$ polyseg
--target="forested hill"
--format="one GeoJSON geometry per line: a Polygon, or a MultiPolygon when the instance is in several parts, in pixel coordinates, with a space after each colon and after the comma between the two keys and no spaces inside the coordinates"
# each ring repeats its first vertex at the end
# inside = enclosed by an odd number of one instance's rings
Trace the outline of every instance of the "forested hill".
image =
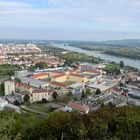
{"type": "Polygon", "coordinates": [[[68,41],[69,45],[76,47],[85,46],[102,46],[106,47],[104,46],[113,47],[140,47],[140,40],[138,39],[125,39],[123,40],[117,40],[103,41],[98,41],[92,42],[84,41],[86,42],[82,41],[68,41]]]}
{"type": "Polygon", "coordinates": [[[127,107],[115,108],[105,108],[97,112],[92,112],[87,115],[82,115],[77,112],[69,113],[56,112],[50,114],[45,118],[34,116],[29,116],[21,114],[13,114],[6,112],[1,112],[0,115],[0,139],[3,140],[139,140],[140,138],[140,109],[139,107],[129,106],[125,106],[127,107]]]}

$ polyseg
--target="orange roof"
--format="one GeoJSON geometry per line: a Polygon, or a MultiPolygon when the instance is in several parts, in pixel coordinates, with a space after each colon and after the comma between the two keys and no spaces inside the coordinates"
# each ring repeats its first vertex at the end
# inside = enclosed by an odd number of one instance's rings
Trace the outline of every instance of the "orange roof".
{"type": "Polygon", "coordinates": [[[70,101],[67,106],[71,108],[79,111],[82,112],[86,113],[89,109],[89,107],[85,105],[83,105],[73,102],[70,101]]]}
{"type": "Polygon", "coordinates": [[[39,74],[35,74],[31,77],[34,78],[38,78],[42,76],[48,76],[48,73],[37,73],[39,74]]]}
{"type": "Polygon", "coordinates": [[[24,83],[19,83],[15,81],[14,81],[17,86],[21,86],[28,89],[32,88],[32,86],[24,83]]]}
{"type": "Polygon", "coordinates": [[[63,73],[58,75],[52,76],[54,78],[58,78],[64,76],[65,76],[67,75],[63,73]]]}
{"type": "Polygon", "coordinates": [[[109,90],[113,93],[115,93],[117,91],[114,89],[109,90]]]}
{"type": "Polygon", "coordinates": [[[84,70],[81,72],[89,72],[94,73],[98,73],[98,71],[96,70],[84,70]]]}
{"type": "Polygon", "coordinates": [[[65,83],[57,82],[54,81],[49,83],[52,85],[53,85],[61,87],[66,87],[66,84],[65,83]]]}

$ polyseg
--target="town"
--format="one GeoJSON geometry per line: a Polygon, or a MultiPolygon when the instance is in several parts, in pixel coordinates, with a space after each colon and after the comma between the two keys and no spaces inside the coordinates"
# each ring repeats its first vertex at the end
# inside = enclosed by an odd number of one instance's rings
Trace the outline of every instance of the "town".
{"type": "Polygon", "coordinates": [[[75,54],[75,53],[53,47],[43,48],[35,44],[10,44],[1,44],[0,47],[0,78],[1,86],[0,109],[5,110],[28,114],[34,114],[44,116],[53,111],[58,112],[69,112],[78,111],[83,114],[83,113],[87,113],[98,110],[107,106],[111,108],[132,105],[140,106],[140,71],[126,66],[122,61],[118,64],[111,62],[104,61],[93,57],[93,61],[81,54],[75,54]],[[70,59],[70,55],[77,56],[81,60],[73,61],[70,59]],[[56,48],[58,51],[53,52],[56,48]],[[12,72],[13,73],[9,73],[11,68],[12,72]]]}

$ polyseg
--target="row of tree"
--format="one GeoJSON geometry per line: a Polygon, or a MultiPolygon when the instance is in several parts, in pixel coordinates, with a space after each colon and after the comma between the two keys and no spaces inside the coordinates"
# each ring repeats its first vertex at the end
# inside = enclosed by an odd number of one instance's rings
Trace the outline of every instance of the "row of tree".
{"type": "Polygon", "coordinates": [[[138,140],[140,137],[140,107],[128,106],[127,107],[115,108],[106,108],[102,109],[99,111],[95,112],[91,112],[88,114],[81,114],[77,112],[69,113],[64,113],[60,112],[50,113],[46,118],[38,116],[30,116],[23,114],[17,115],[19,114],[13,114],[6,112],[1,112],[0,115],[0,139],[5,140],[88,140],[138,140]]]}

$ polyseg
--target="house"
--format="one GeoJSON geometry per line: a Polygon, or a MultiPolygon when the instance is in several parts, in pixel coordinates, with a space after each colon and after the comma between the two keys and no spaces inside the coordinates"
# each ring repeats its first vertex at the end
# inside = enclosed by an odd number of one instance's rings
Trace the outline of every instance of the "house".
{"type": "Polygon", "coordinates": [[[30,97],[30,102],[35,102],[42,101],[42,99],[46,99],[48,101],[52,101],[53,99],[52,94],[53,96],[54,91],[52,90],[37,90],[33,91],[30,95],[29,93],[30,97]]]}
{"type": "Polygon", "coordinates": [[[14,93],[15,91],[15,83],[12,81],[5,81],[4,84],[5,91],[5,95],[10,95],[14,93]]]}
{"type": "Polygon", "coordinates": [[[0,99],[0,110],[3,110],[4,108],[8,103],[7,101],[1,98],[0,99]]]}
{"type": "Polygon", "coordinates": [[[86,113],[86,115],[89,111],[89,106],[85,105],[83,105],[73,102],[70,101],[66,107],[66,109],[71,110],[76,110],[82,113],[86,113]]]}

